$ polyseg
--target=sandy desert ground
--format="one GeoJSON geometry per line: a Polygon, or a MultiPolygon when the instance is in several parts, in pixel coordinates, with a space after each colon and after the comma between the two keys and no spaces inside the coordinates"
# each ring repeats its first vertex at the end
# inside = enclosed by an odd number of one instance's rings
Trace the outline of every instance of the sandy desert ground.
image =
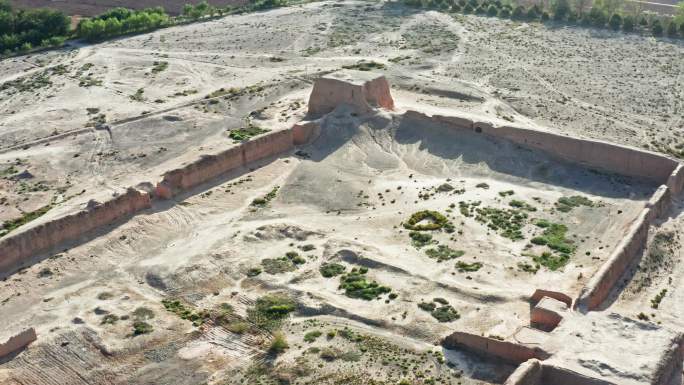
{"type": "MultiPolygon", "coordinates": [[[[229,131],[254,126],[280,131],[303,119],[314,79],[346,67],[368,66],[389,80],[398,110],[362,116],[342,107],[327,117],[320,137],[310,145],[222,177],[51,254],[0,282],[1,339],[30,324],[40,337],[28,350],[0,364],[0,382],[11,384],[242,384],[246,383],[357,384],[479,384],[502,383],[516,366],[439,346],[440,339],[456,330],[506,339],[529,321],[529,294],[540,285],[576,296],[618,243],[623,232],[658,186],[650,181],[593,171],[503,142],[450,130],[402,115],[402,110],[452,111],[569,135],[609,141],[683,157],[684,48],[681,41],[410,9],[393,3],[348,1],[315,3],[166,29],[134,37],[4,60],[0,64],[0,219],[9,222],[44,207],[46,213],[25,226],[30,227],[82,208],[92,199],[102,201],[130,186],[159,179],[160,175],[201,155],[237,145],[229,131]],[[276,356],[268,351],[274,328],[249,326],[261,297],[288,294],[298,308],[281,326],[291,348],[276,356]],[[538,220],[565,225],[564,236],[573,247],[569,262],[559,268],[535,267],[534,257],[551,250],[529,241],[542,233],[538,220]],[[320,273],[332,264],[388,289],[369,301],[345,295],[340,274],[327,277],[320,273]],[[436,232],[431,239],[414,239],[403,224],[422,209],[442,213],[454,230],[436,232]],[[426,311],[430,306],[458,311],[459,318],[442,323],[426,311]],[[574,197],[587,199],[569,211],[559,210],[559,199],[574,197]],[[145,321],[155,330],[135,336],[133,324],[145,321]]],[[[684,270],[679,243],[683,204],[677,200],[667,218],[653,228],[640,267],[602,308],[633,319],[643,312],[653,324],[684,331],[684,270]],[[665,289],[655,309],[650,304],[665,289]]]]}

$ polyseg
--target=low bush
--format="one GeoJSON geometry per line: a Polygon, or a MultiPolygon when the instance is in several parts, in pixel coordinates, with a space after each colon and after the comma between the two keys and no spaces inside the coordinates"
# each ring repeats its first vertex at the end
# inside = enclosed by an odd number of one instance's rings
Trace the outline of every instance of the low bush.
{"type": "Polygon", "coordinates": [[[461,257],[466,253],[461,250],[457,250],[453,249],[448,246],[444,245],[439,245],[435,248],[431,248],[426,250],[425,252],[428,257],[435,259],[439,262],[441,262],[461,257]]]}
{"type": "Polygon", "coordinates": [[[340,289],[345,290],[345,295],[351,298],[355,298],[367,300],[371,300],[377,298],[381,295],[391,292],[391,288],[380,285],[374,281],[368,282],[366,276],[367,268],[353,268],[350,273],[342,275],[340,278],[340,289]]]}
{"type": "Polygon", "coordinates": [[[322,276],[328,278],[336,276],[344,273],[346,269],[343,265],[335,263],[323,263],[319,269],[322,276]]]}

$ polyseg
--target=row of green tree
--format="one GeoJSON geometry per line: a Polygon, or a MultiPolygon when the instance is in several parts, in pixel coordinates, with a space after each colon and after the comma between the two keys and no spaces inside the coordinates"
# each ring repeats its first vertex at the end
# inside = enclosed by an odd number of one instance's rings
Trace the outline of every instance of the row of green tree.
{"type": "Polygon", "coordinates": [[[156,29],[169,25],[172,20],[162,7],[155,7],[136,11],[124,8],[115,8],[94,18],[82,20],[78,25],[76,31],[76,36],[84,39],[88,41],[97,41],[125,34],[150,31],[156,29]]]}
{"type": "Polygon", "coordinates": [[[70,19],[62,13],[57,11],[46,9],[14,10],[7,0],[0,0],[0,53],[7,54],[18,51],[30,51],[33,47],[42,46],[62,45],[69,32],[70,19]]]}
{"type": "Polygon", "coordinates": [[[82,20],[74,31],[70,31],[70,17],[59,11],[47,9],[14,10],[7,0],[0,0],[0,53],[4,56],[17,52],[27,52],[34,48],[56,46],[61,46],[67,38],[77,37],[92,42],[127,34],[145,32],[175,24],[179,22],[196,21],[203,18],[275,8],[288,5],[288,0],[251,0],[244,6],[219,8],[210,5],[204,0],[194,5],[190,4],[185,5],[181,16],[174,18],[169,16],[162,7],[134,10],[118,7],[92,18],[82,20]]]}
{"type": "Polygon", "coordinates": [[[684,37],[684,20],[678,23],[680,16],[667,19],[663,19],[652,13],[640,12],[624,12],[615,2],[601,1],[594,1],[593,6],[586,11],[582,5],[572,7],[568,0],[552,0],[548,7],[536,4],[528,8],[508,2],[497,0],[403,0],[408,6],[427,8],[434,8],[467,14],[476,14],[509,18],[516,20],[540,21],[545,22],[551,20],[577,25],[590,26],[630,32],[637,30],[649,30],[654,36],[684,37]]]}

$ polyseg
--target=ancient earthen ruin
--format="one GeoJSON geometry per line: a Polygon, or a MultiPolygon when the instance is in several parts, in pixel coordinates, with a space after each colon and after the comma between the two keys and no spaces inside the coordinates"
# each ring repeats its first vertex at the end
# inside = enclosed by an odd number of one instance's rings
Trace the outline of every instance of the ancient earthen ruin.
{"type": "MultiPolygon", "coordinates": [[[[668,384],[681,373],[684,350],[684,335],[678,331],[613,314],[604,305],[608,297],[620,286],[622,277],[637,263],[647,243],[649,228],[669,212],[671,201],[681,194],[684,183],[684,173],[679,162],[659,154],[601,141],[571,137],[515,125],[505,125],[461,115],[458,111],[428,111],[406,108],[392,98],[386,77],[366,72],[342,71],[315,80],[308,104],[308,113],[304,120],[289,128],[265,133],[224,150],[204,154],[162,174],[159,180],[138,184],[103,201],[92,200],[79,211],[23,227],[0,239],[0,272],[5,278],[41,261],[58,250],[87,242],[96,234],[106,235],[110,226],[179,202],[175,199],[207,188],[202,187],[241,170],[263,167],[278,157],[303,149],[313,153],[312,167],[325,159],[323,143],[354,140],[356,117],[373,123],[366,134],[387,148],[395,149],[396,142],[420,142],[421,130],[411,132],[415,137],[400,137],[401,124],[424,127],[427,131],[439,126],[440,134],[453,140],[484,140],[518,151],[531,152],[569,168],[638,179],[657,186],[644,204],[623,214],[630,216],[617,231],[620,240],[610,245],[609,253],[580,289],[568,291],[570,283],[540,284],[523,299],[529,302],[529,324],[519,324],[509,336],[487,336],[454,323],[451,332],[442,336],[441,345],[447,349],[457,349],[519,365],[504,383],[511,385],[668,384]],[[393,128],[386,127],[393,121],[403,122],[393,128]],[[616,351],[616,343],[627,336],[629,341],[619,342],[620,350],[616,351]],[[644,355],[641,348],[649,345],[649,353],[644,355]],[[396,136],[384,137],[396,129],[396,136]]],[[[14,355],[36,339],[35,325],[24,325],[29,328],[13,336],[0,346],[0,358],[14,355]]],[[[356,254],[339,252],[348,261],[361,259],[356,254]]],[[[440,156],[440,149],[435,147],[428,150],[440,156]]],[[[340,145],[336,144],[326,151],[333,153],[340,145]]]]}

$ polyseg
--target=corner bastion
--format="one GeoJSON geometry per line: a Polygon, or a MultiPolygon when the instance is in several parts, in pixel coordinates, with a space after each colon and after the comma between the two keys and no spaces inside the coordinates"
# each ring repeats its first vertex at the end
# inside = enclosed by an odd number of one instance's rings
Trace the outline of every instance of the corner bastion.
{"type": "Polygon", "coordinates": [[[316,80],[309,100],[308,111],[310,117],[319,117],[332,111],[339,105],[344,104],[352,105],[362,113],[367,113],[378,107],[390,110],[394,110],[394,101],[390,93],[390,87],[386,78],[369,72],[345,70],[325,76],[316,80]]]}

